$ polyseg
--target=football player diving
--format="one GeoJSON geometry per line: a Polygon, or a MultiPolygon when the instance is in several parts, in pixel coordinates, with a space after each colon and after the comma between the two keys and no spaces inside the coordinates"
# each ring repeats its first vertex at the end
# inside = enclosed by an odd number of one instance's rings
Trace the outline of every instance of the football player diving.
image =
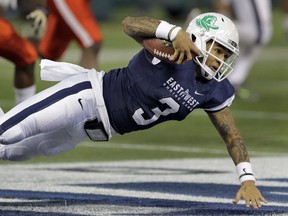
{"type": "Polygon", "coordinates": [[[167,120],[182,120],[190,114],[194,109],[202,109],[207,113],[213,124],[226,144],[228,152],[234,162],[241,185],[233,202],[238,203],[241,198],[245,200],[246,206],[261,207],[266,201],[256,186],[248,154],[242,137],[235,124],[229,108],[234,98],[235,93],[233,87],[226,78],[233,70],[232,64],[239,54],[239,41],[238,32],[233,22],[225,16],[217,13],[205,13],[193,18],[185,32],[179,27],[166,22],[146,17],[127,17],[122,22],[124,31],[143,46],[143,40],[150,38],[157,38],[172,41],[175,53],[169,58],[169,62],[158,59],[144,48],[139,51],[129,62],[127,67],[114,69],[107,72],[83,68],[77,65],[61,62],[42,60],[40,65],[42,79],[47,80],[60,81],[55,85],[37,94],[31,98],[14,107],[0,118],[0,156],[1,160],[21,161],[44,155],[48,156],[62,153],[74,148],[78,144],[89,138],[95,141],[109,140],[115,134],[123,134],[139,130],[144,130],[167,120]]]}

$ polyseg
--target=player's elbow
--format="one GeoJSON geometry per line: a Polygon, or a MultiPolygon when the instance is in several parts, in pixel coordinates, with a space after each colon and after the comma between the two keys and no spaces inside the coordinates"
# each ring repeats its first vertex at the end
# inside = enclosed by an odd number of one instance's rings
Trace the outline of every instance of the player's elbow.
{"type": "Polygon", "coordinates": [[[124,19],[123,18],[122,25],[123,31],[128,34],[129,34],[129,27],[131,24],[132,17],[128,16],[124,19]]]}

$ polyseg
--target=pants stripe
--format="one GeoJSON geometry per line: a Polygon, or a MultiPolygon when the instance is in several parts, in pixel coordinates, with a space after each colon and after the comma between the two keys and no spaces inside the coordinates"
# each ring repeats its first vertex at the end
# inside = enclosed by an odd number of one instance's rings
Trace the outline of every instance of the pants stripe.
{"type": "Polygon", "coordinates": [[[0,134],[4,133],[5,131],[14,126],[23,120],[28,116],[33,114],[57,102],[70,95],[76,94],[77,93],[85,89],[91,89],[92,87],[90,82],[88,81],[84,81],[86,82],[79,83],[75,85],[68,88],[65,88],[36,103],[24,109],[20,112],[10,118],[6,121],[1,124],[0,127],[0,134]]]}

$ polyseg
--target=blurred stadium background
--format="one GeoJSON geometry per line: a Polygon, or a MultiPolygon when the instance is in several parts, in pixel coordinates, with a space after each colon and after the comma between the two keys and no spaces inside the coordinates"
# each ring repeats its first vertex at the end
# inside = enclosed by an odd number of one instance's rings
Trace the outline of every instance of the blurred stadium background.
{"type": "MultiPolygon", "coordinates": [[[[232,107],[236,122],[241,130],[247,144],[248,149],[253,157],[287,155],[288,151],[288,118],[287,105],[288,83],[288,39],[283,27],[283,13],[279,1],[273,0],[273,12],[274,34],[269,46],[264,49],[261,56],[253,67],[247,82],[247,87],[259,96],[254,100],[244,100],[236,99],[232,107]]],[[[26,163],[52,162],[101,161],[118,160],[180,158],[228,157],[225,145],[203,111],[194,112],[182,122],[169,122],[148,130],[120,136],[115,136],[109,143],[101,142],[97,143],[88,141],[84,142],[74,150],[65,154],[50,158],[38,158],[26,163]]],[[[127,62],[141,47],[122,32],[121,21],[127,16],[145,15],[167,20],[182,25],[191,8],[198,7],[203,11],[210,11],[211,1],[207,0],[196,1],[182,0],[175,1],[171,0],[139,0],[135,1],[121,0],[110,0],[100,1],[92,0],[91,5],[99,21],[104,37],[104,42],[100,56],[100,68],[106,71],[112,68],[125,66],[127,62]]],[[[14,104],[14,95],[12,86],[13,72],[13,64],[0,57],[0,106],[7,112],[14,104]]],[[[31,28],[28,22],[23,18],[23,14],[16,14],[11,11],[9,15],[18,32],[25,36],[31,36],[31,28]]],[[[73,42],[61,60],[77,64],[80,53],[77,46],[73,42]]],[[[36,69],[38,92],[54,83],[39,81],[39,68],[36,69]]],[[[10,162],[0,162],[5,165],[10,162]]]]}

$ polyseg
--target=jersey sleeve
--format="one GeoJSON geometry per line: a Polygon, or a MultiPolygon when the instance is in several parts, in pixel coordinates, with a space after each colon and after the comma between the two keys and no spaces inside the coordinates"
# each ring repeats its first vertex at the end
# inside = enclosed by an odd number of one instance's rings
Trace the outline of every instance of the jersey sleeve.
{"type": "Polygon", "coordinates": [[[219,105],[211,108],[203,109],[207,112],[213,112],[218,111],[222,109],[223,109],[228,106],[229,107],[232,103],[235,97],[235,95],[232,95],[231,97],[226,100],[226,101],[219,105]]]}
{"type": "Polygon", "coordinates": [[[235,97],[235,91],[233,87],[228,80],[223,80],[222,82],[218,83],[216,84],[218,84],[209,95],[207,98],[207,106],[203,109],[207,112],[215,112],[225,108],[225,107],[229,107],[232,103],[235,97]]]}

